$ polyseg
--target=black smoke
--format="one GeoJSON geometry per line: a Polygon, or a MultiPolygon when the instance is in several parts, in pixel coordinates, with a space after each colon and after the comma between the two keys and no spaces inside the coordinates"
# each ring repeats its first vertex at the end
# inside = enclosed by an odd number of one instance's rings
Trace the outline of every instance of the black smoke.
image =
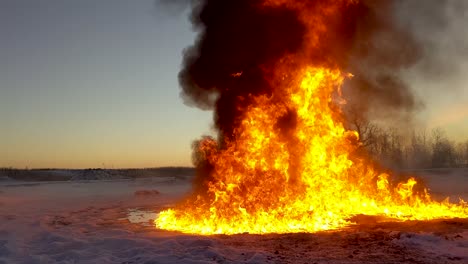
{"type": "Polygon", "coordinates": [[[298,20],[298,15],[296,11],[281,8],[269,9],[258,9],[259,0],[240,1],[236,0],[218,1],[196,1],[191,17],[192,23],[199,34],[195,44],[184,52],[183,67],[179,75],[179,79],[182,89],[182,95],[186,103],[202,108],[215,108],[215,124],[223,136],[228,138],[232,136],[233,128],[237,126],[243,111],[251,103],[248,95],[270,94],[273,89],[264,75],[263,68],[271,65],[288,53],[294,53],[301,48],[305,31],[304,25],[298,20]]]}
{"type": "MultiPolygon", "coordinates": [[[[251,96],[262,94],[271,95],[274,89],[265,73],[276,65],[277,61],[289,54],[304,53],[311,65],[324,65],[336,67],[354,74],[355,77],[347,81],[344,91],[350,108],[357,106],[362,114],[381,112],[411,112],[420,104],[400,75],[401,71],[414,65],[422,56],[421,45],[413,38],[412,34],[399,24],[395,14],[397,2],[388,0],[363,0],[356,4],[340,3],[340,15],[327,18],[328,33],[321,35],[321,42],[310,52],[302,52],[307,45],[306,36],[308,29],[301,17],[302,9],[288,8],[284,5],[269,7],[262,6],[263,0],[193,0],[190,20],[198,34],[195,44],[184,51],[183,65],[179,77],[183,99],[187,104],[205,109],[214,109],[214,122],[222,138],[231,138],[245,110],[251,103],[251,96]]],[[[313,12],[328,2],[336,4],[336,1],[310,0],[304,4],[304,8],[313,12]]]]}

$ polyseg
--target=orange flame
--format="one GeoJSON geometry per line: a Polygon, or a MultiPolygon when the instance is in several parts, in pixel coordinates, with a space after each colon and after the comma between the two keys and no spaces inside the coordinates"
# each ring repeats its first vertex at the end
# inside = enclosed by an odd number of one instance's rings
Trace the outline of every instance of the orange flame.
{"type": "MultiPolygon", "coordinates": [[[[359,145],[359,136],[357,132],[345,129],[339,103],[343,101],[339,92],[344,80],[351,75],[331,66],[311,66],[301,62],[301,55],[292,55],[278,63],[270,81],[277,89],[269,96],[264,95],[253,98],[255,103],[249,107],[240,125],[234,132],[234,141],[223,142],[222,148],[213,140],[207,139],[199,145],[208,162],[214,167],[206,194],[194,195],[175,208],[162,211],[154,222],[158,228],[198,234],[275,233],[308,232],[341,228],[352,223],[349,219],[358,214],[385,216],[401,220],[423,220],[441,218],[468,217],[468,208],[462,200],[460,204],[451,204],[447,201],[441,202],[433,201],[426,190],[420,187],[414,177],[398,184],[392,181],[389,174],[378,171],[373,162],[356,154],[356,150],[359,145]]],[[[324,20],[320,17],[314,17],[315,31],[309,33],[308,52],[312,52],[326,30],[324,20]]],[[[288,4],[288,0],[267,0],[264,4],[271,5],[288,4]]],[[[336,10],[330,5],[320,12],[326,16],[332,16],[336,10]]],[[[290,8],[302,8],[300,3],[290,8]]],[[[350,5],[356,1],[348,1],[350,5]]]]}

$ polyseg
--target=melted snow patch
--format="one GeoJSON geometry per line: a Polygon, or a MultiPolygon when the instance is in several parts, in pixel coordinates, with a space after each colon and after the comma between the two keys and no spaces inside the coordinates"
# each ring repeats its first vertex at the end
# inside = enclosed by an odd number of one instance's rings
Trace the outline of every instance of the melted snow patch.
{"type": "Polygon", "coordinates": [[[127,218],[130,223],[137,224],[141,224],[147,226],[151,226],[154,220],[158,217],[159,213],[155,213],[155,212],[137,209],[129,209],[128,212],[127,218]]]}

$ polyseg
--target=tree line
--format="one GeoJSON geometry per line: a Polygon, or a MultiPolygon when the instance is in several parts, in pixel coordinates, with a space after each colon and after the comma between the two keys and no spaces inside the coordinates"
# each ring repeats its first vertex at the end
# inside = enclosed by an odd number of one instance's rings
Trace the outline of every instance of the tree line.
{"type": "Polygon", "coordinates": [[[360,138],[362,143],[361,147],[367,150],[368,153],[382,164],[390,168],[403,169],[453,168],[458,167],[468,167],[468,139],[462,142],[457,142],[448,138],[445,132],[442,128],[436,128],[429,131],[425,130],[414,130],[409,133],[401,131],[396,128],[384,128],[370,122],[354,120],[352,127],[360,134],[360,138]]]}

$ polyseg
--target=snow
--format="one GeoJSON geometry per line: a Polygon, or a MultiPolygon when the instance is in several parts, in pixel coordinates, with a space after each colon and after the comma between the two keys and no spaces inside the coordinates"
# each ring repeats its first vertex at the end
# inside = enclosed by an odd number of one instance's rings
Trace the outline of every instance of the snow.
{"type": "Polygon", "coordinates": [[[395,239],[395,243],[403,246],[409,248],[420,251],[424,251],[429,254],[441,256],[445,256],[449,259],[456,260],[468,260],[468,230],[459,233],[442,235],[437,235],[430,233],[405,233],[400,235],[399,239],[395,239]]]}
{"type": "MultiPolygon", "coordinates": [[[[384,223],[370,217],[356,217],[357,224],[344,230],[306,234],[287,234],[253,235],[245,234],[230,236],[221,235],[208,237],[176,233],[154,228],[152,221],[161,210],[174,204],[190,191],[190,176],[178,177],[168,174],[153,177],[137,178],[101,178],[90,175],[78,180],[68,181],[17,181],[7,178],[0,180],[0,263],[364,263],[468,263],[468,219],[441,220],[425,222],[414,221],[395,223],[384,223]]],[[[450,195],[468,200],[466,170],[454,170],[447,173],[426,171],[424,178],[437,196],[450,195]]]]}

